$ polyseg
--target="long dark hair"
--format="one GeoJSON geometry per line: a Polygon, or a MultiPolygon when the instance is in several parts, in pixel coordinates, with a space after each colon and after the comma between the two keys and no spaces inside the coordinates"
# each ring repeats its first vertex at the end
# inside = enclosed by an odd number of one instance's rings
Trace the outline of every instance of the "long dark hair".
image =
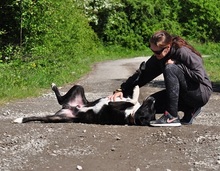
{"type": "Polygon", "coordinates": [[[157,46],[163,48],[170,44],[173,46],[171,47],[177,48],[175,49],[180,48],[183,46],[187,47],[188,48],[194,53],[198,55],[200,57],[202,57],[200,53],[191,45],[185,40],[182,38],[178,36],[172,36],[167,32],[163,30],[159,31],[152,35],[152,36],[149,41],[157,46]]]}
{"type": "Polygon", "coordinates": [[[183,46],[187,47],[188,48],[193,52],[199,56],[200,57],[202,57],[202,55],[191,45],[186,41],[180,37],[178,36],[173,36],[172,39],[172,46],[175,48],[179,48],[183,46]]]}

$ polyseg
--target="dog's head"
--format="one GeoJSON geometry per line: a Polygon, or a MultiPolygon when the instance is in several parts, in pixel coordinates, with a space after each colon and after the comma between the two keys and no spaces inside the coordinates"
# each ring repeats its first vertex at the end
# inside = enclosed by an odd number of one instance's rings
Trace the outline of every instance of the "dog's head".
{"type": "Polygon", "coordinates": [[[151,120],[155,120],[155,114],[156,112],[154,108],[155,100],[154,98],[150,96],[151,97],[149,97],[145,100],[144,100],[142,104],[139,108],[135,113],[134,116],[134,120],[136,125],[149,125],[149,124],[151,120]]]}

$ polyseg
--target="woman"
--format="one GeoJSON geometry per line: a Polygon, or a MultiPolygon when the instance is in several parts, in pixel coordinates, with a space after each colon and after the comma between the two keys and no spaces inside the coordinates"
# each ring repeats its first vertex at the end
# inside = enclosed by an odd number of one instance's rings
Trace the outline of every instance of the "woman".
{"type": "Polygon", "coordinates": [[[110,98],[112,101],[117,97],[127,96],[131,94],[134,86],[139,85],[140,87],[145,85],[158,76],[163,73],[166,89],[151,95],[155,98],[155,105],[156,113],[165,113],[157,120],[151,121],[150,125],[155,126],[181,126],[181,124],[192,124],[193,119],[200,113],[201,109],[208,101],[212,92],[212,86],[204,68],[201,54],[197,51],[183,39],[177,36],[175,37],[171,36],[168,32],[162,30],[157,32],[150,38],[149,43],[150,43],[149,47],[154,54],[152,55],[148,61],[142,63],[137,71],[122,84],[120,89],[116,90],[110,98]],[[178,111],[183,111],[185,116],[180,120],[178,115],[178,111]]]}

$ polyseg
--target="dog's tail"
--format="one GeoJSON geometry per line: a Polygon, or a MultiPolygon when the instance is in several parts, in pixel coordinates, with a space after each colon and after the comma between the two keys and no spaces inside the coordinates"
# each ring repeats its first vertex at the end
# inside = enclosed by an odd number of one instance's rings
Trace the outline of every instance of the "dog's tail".
{"type": "Polygon", "coordinates": [[[73,118],[67,117],[60,115],[50,115],[52,116],[47,115],[49,116],[41,116],[37,117],[39,116],[23,117],[18,118],[14,120],[13,119],[13,123],[19,123],[17,124],[31,122],[37,122],[35,121],[46,123],[57,123],[72,122],[77,122],[77,118],[73,118]]]}
{"type": "Polygon", "coordinates": [[[18,118],[14,120],[13,119],[13,123],[23,123],[23,117],[19,117],[21,118],[18,118]]]}

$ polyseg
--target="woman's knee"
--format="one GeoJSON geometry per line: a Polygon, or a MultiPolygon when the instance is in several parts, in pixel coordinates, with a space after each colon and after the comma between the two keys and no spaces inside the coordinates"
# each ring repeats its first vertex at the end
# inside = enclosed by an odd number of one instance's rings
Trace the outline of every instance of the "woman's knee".
{"type": "Polygon", "coordinates": [[[183,71],[182,73],[181,67],[180,67],[176,64],[167,64],[165,67],[164,71],[164,75],[176,75],[178,77],[182,77],[183,75],[183,71]]]}
{"type": "Polygon", "coordinates": [[[165,67],[164,72],[167,73],[168,71],[168,73],[178,70],[178,68],[176,64],[169,64],[165,65],[165,67]]]}

